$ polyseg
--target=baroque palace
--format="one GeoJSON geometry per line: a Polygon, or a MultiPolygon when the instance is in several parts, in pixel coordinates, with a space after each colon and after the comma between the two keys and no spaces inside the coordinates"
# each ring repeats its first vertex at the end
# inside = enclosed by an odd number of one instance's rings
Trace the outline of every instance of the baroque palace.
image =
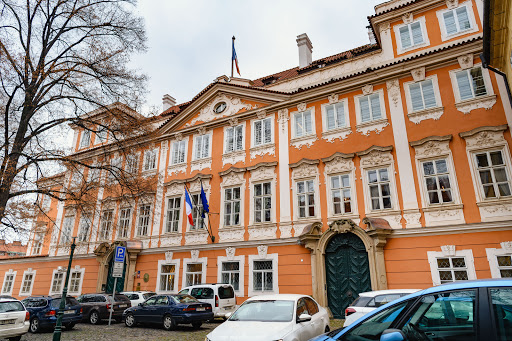
{"type": "MultiPolygon", "coordinates": [[[[78,236],[69,287],[71,295],[112,289],[112,253],[115,245],[126,245],[128,253],[124,275],[117,290],[146,290],[175,293],[189,284],[227,282],[234,285],[239,303],[251,296],[266,293],[298,293],[311,295],[338,317],[344,317],[344,308],[362,291],[391,288],[423,288],[456,280],[512,277],[512,173],[511,142],[512,112],[505,80],[482,64],[484,0],[394,0],[375,6],[375,14],[369,17],[370,44],[318,60],[312,60],[312,44],[306,34],[298,35],[299,67],[254,80],[221,76],[186,103],[178,104],[169,95],[164,96],[164,112],[150,121],[120,102],[112,104],[109,109],[130,117],[153,130],[150,138],[131,144],[129,156],[110,148],[106,159],[104,151],[112,137],[74,126],[73,157],[83,163],[110,162],[137,174],[141,179],[155,177],[154,191],[131,197],[115,197],[107,187],[108,177],[84,168],[84,178],[89,181],[100,178],[93,209],[85,212],[70,204],[44,195],[40,202],[44,212],[34,222],[26,256],[0,262],[1,293],[17,296],[58,294],[62,291],[72,236],[78,236]],[[189,188],[194,204],[193,215],[195,225],[190,225],[185,212],[185,185],[189,188]],[[202,221],[199,197],[203,185],[211,211],[202,221]]],[[[39,181],[41,186],[60,187],[77,180],[72,171],[39,181]]],[[[88,114],[108,120],[105,110],[99,109],[88,114]]]]}

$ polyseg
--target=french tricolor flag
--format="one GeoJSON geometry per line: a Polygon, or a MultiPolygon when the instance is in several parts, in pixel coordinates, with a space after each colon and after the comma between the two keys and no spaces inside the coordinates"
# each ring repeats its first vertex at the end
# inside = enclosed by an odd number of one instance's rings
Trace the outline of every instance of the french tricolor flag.
{"type": "Polygon", "coordinates": [[[194,223],[192,213],[192,202],[189,194],[187,190],[186,190],[185,194],[186,208],[186,214],[188,218],[189,223],[192,225],[194,225],[194,223]]]}
{"type": "Polygon", "coordinates": [[[233,37],[232,46],[232,62],[236,63],[235,64],[236,70],[240,77],[240,71],[239,69],[237,55],[235,50],[234,41],[235,37],[233,37]]]}

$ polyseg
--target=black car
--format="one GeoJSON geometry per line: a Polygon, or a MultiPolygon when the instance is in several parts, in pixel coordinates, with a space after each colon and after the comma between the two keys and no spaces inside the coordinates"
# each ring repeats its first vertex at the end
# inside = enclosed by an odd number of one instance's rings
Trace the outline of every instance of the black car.
{"type": "Polygon", "coordinates": [[[191,324],[195,329],[199,329],[203,322],[213,319],[212,306],[208,303],[202,303],[190,295],[179,294],[177,295],[160,295],[151,297],[139,305],[125,310],[123,316],[126,326],[133,327],[137,324],[161,324],[167,330],[173,330],[179,324],[191,324]]]}
{"type": "Polygon", "coordinates": [[[83,320],[93,324],[99,324],[103,320],[109,319],[110,311],[113,307],[112,317],[116,322],[120,322],[122,318],[124,310],[131,307],[131,302],[125,295],[119,294],[115,294],[115,300],[112,299],[112,295],[101,293],[96,294],[85,294],[78,297],[78,301],[82,304],[83,310],[83,320]]]}
{"type": "MultiPolygon", "coordinates": [[[[35,333],[40,331],[45,328],[51,328],[55,327],[61,302],[61,296],[34,296],[23,299],[22,301],[30,315],[30,326],[29,331],[35,333]]],[[[68,330],[73,328],[76,324],[82,320],[82,307],[76,299],[70,296],[66,297],[66,301],[62,324],[68,330]]]]}

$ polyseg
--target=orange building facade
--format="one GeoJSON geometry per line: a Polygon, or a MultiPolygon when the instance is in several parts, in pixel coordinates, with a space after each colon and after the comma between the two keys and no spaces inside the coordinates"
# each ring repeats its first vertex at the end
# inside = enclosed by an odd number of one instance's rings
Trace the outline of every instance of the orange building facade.
{"type": "MultiPolygon", "coordinates": [[[[307,35],[298,36],[299,67],[255,80],[220,77],[188,102],[176,105],[170,96],[164,96],[165,112],[149,121],[119,102],[109,107],[148,126],[154,134],[124,143],[129,155],[109,147],[109,136],[99,136],[74,126],[73,157],[87,164],[111,162],[154,182],[154,190],[135,196],[118,196],[110,189],[108,175],[83,169],[83,179],[100,183],[94,194],[93,207],[86,212],[64,201],[43,197],[41,204],[46,213],[35,219],[26,257],[0,262],[0,272],[5,274],[1,293],[22,296],[61,293],[69,252],[70,236],[78,236],[70,283],[71,295],[112,289],[110,270],[114,245],[127,245],[128,255],[122,289],[176,293],[188,284],[226,282],[234,284],[239,303],[261,293],[298,293],[312,295],[336,317],[343,317],[345,307],[362,291],[399,288],[424,288],[455,280],[512,277],[512,159],[510,155],[512,112],[503,80],[481,66],[483,2],[479,0],[421,0],[409,2],[391,1],[378,5],[369,20],[372,43],[326,58],[312,61],[312,44],[307,35]],[[194,200],[193,225],[189,224],[185,211],[185,185],[194,200]],[[199,195],[203,186],[211,210],[202,223],[199,195]]],[[[39,182],[42,187],[70,186],[77,178],[69,172],[39,182]]],[[[99,109],[88,116],[101,118],[106,113],[99,109]]]]}

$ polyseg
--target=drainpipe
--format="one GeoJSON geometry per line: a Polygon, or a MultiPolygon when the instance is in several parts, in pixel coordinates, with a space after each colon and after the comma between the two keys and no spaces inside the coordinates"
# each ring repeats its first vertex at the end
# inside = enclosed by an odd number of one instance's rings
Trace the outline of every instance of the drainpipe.
{"type": "Polygon", "coordinates": [[[512,106],[512,95],[507,76],[505,73],[495,68],[488,64],[487,63],[483,54],[480,54],[480,59],[481,57],[483,67],[490,70],[499,75],[503,78],[507,92],[508,97],[509,101],[509,105],[512,106]]]}

